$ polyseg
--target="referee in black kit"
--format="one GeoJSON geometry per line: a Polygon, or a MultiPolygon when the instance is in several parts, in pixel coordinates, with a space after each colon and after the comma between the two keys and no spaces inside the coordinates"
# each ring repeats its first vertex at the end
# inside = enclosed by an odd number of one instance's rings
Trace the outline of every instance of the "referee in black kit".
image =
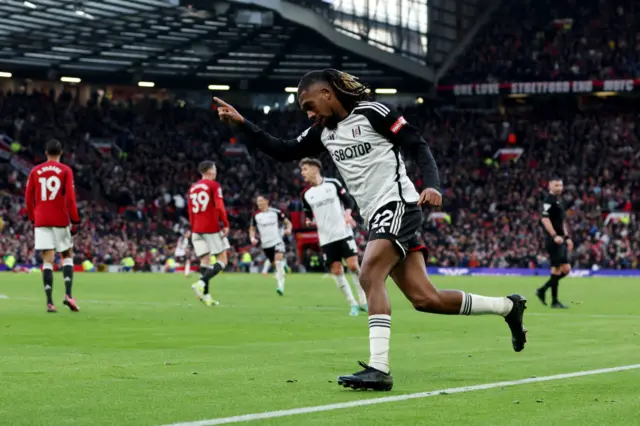
{"type": "Polygon", "coordinates": [[[559,281],[570,273],[571,269],[569,261],[569,254],[573,249],[573,243],[569,235],[569,232],[565,222],[565,209],[560,198],[563,190],[563,180],[555,175],[549,182],[549,193],[544,200],[541,223],[545,232],[546,248],[549,254],[551,269],[551,275],[549,280],[541,287],[537,289],[536,294],[543,304],[547,306],[546,297],[546,291],[551,288],[552,300],[551,308],[567,309],[558,299],[558,293],[559,281]]]}

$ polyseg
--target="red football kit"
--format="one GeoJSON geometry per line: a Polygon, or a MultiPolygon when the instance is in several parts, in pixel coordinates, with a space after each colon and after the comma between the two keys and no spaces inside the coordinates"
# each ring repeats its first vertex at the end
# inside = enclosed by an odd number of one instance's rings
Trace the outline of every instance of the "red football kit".
{"type": "Polygon", "coordinates": [[[188,204],[189,216],[192,232],[199,234],[213,234],[221,231],[220,221],[222,221],[224,227],[229,227],[229,223],[224,204],[221,186],[217,182],[206,179],[202,179],[190,187],[188,195],[188,204]]]}
{"type": "Polygon", "coordinates": [[[67,227],[72,223],[76,224],[80,222],[76,201],[73,173],[70,167],[62,163],[54,161],[48,161],[34,167],[30,172],[26,188],[25,197],[28,216],[29,220],[35,223],[35,227],[67,227]]]}

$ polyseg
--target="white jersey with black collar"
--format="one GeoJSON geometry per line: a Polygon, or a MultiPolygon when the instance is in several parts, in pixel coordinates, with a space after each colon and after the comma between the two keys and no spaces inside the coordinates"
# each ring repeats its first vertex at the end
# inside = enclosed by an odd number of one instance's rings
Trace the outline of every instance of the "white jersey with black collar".
{"type": "Polygon", "coordinates": [[[315,218],[320,246],[323,246],[333,242],[346,239],[353,236],[353,232],[346,222],[345,217],[345,208],[352,208],[349,195],[344,187],[339,180],[330,178],[324,178],[320,184],[308,187],[303,191],[301,196],[306,216],[315,218]]]}
{"type": "Polygon", "coordinates": [[[317,124],[304,131],[297,139],[285,140],[273,137],[246,120],[239,128],[255,147],[282,161],[295,160],[328,152],[336,165],[350,193],[356,201],[362,217],[368,223],[379,208],[393,201],[401,201],[407,203],[416,203],[419,199],[419,193],[408,176],[401,151],[402,147],[414,159],[420,169],[425,187],[440,191],[440,183],[437,166],[427,144],[415,127],[411,126],[399,112],[379,102],[358,102],[347,117],[340,121],[335,129],[325,128],[317,124]]]}

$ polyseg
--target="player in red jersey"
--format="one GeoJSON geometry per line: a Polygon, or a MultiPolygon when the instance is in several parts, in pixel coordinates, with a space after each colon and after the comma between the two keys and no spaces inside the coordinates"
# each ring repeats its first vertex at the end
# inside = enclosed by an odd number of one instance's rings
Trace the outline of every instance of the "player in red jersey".
{"type": "Polygon", "coordinates": [[[198,298],[208,306],[217,305],[217,301],[213,300],[209,292],[209,280],[225,269],[227,262],[227,256],[226,252],[230,247],[227,236],[229,231],[229,223],[225,208],[221,186],[215,180],[217,173],[216,165],[211,161],[203,161],[199,166],[199,171],[202,176],[201,180],[192,185],[188,194],[188,208],[192,234],[192,241],[195,253],[200,260],[200,280],[191,286],[198,298]],[[216,264],[212,266],[210,258],[211,254],[216,255],[216,264]],[[219,222],[223,224],[222,229],[219,222]]]}
{"type": "Polygon", "coordinates": [[[65,297],[63,303],[75,312],[79,311],[76,301],[72,296],[73,264],[73,256],[72,249],[73,245],[71,224],[76,225],[80,223],[75,194],[73,174],[71,168],[59,161],[63,153],[61,143],[55,139],[48,142],[46,149],[47,161],[33,168],[29,175],[25,196],[26,205],[29,219],[35,226],[35,249],[42,252],[43,268],[43,280],[47,301],[47,312],[57,312],[52,298],[53,282],[53,264],[56,252],[61,253],[63,260],[63,275],[65,283],[65,297]]]}

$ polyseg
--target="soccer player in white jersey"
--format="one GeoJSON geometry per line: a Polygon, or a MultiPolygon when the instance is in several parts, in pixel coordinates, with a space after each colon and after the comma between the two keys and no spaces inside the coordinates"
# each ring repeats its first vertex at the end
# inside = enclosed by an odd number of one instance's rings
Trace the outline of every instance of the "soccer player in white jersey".
{"type": "Polygon", "coordinates": [[[252,245],[256,245],[258,242],[256,235],[256,230],[258,231],[262,248],[268,260],[275,265],[277,285],[277,293],[282,296],[284,294],[285,284],[284,254],[286,249],[285,244],[281,235],[280,230],[284,226],[284,236],[290,236],[292,229],[292,224],[288,218],[279,210],[269,206],[269,201],[263,196],[258,196],[256,200],[258,210],[254,215],[252,219],[249,234],[252,245]]]}
{"type": "Polygon", "coordinates": [[[456,290],[437,290],[427,274],[424,256],[426,248],[420,243],[423,217],[421,205],[442,205],[438,168],[427,144],[420,134],[399,112],[383,104],[369,101],[370,90],[351,75],[334,69],[326,69],[305,74],[298,86],[298,101],[301,108],[315,124],[295,139],[285,140],[271,136],[247,120],[230,105],[218,99],[218,114],[223,121],[234,123],[249,143],[280,161],[287,162],[328,152],[333,160],[369,229],[368,241],[361,266],[360,281],[367,295],[369,314],[370,359],[368,364],[361,362],[362,371],[338,377],[338,385],[358,389],[389,390],[394,386],[389,365],[391,310],[385,285],[386,279],[389,275],[418,311],[452,315],[474,315],[491,314],[504,318],[510,330],[513,349],[517,352],[523,351],[526,341],[526,330],[522,324],[527,299],[515,294],[504,297],[487,297],[456,290]],[[416,163],[422,175],[424,188],[419,193],[407,175],[401,149],[416,163]]]}
{"type": "Polygon", "coordinates": [[[328,178],[321,175],[322,164],[317,158],[305,158],[298,162],[304,181],[310,185],[301,194],[306,220],[306,225],[310,226],[314,218],[325,263],[330,269],[333,278],[337,286],[346,298],[351,308],[350,315],[357,316],[361,310],[366,312],[368,308],[365,293],[360,284],[358,276],[359,272],[358,252],[352,229],[356,224],[352,216],[353,202],[347,191],[337,179],[328,178]],[[358,294],[359,304],[355,299],[350,286],[344,274],[342,259],[346,260],[347,266],[351,272],[352,280],[358,294]]]}
{"type": "Polygon", "coordinates": [[[190,276],[191,263],[190,265],[189,241],[191,233],[188,229],[177,241],[175,250],[174,255],[179,262],[184,264],[184,274],[186,278],[190,276]]]}

